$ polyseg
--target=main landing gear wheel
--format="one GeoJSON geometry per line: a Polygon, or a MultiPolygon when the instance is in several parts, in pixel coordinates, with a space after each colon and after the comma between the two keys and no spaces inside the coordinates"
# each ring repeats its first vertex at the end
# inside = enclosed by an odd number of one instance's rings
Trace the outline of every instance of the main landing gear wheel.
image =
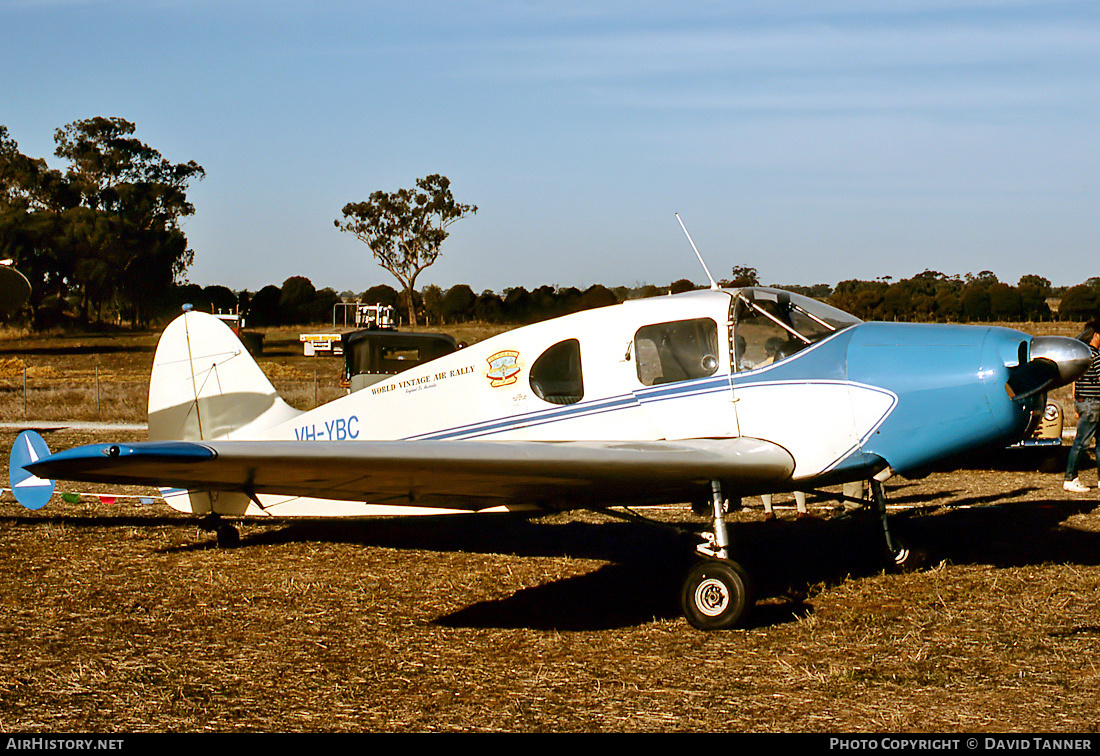
{"type": "Polygon", "coordinates": [[[893,564],[894,568],[901,572],[915,572],[923,569],[928,560],[928,555],[926,551],[919,549],[910,548],[903,542],[898,542],[895,538],[895,546],[896,550],[892,553],[893,564]]]}
{"type": "Polygon", "coordinates": [[[747,575],[741,566],[732,561],[709,559],[698,563],[688,575],[681,593],[682,608],[689,623],[700,630],[726,629],[734,626],[743,619],[753,603],[750,584],[747,575]]]}
{"type": "Polygon", "coordinates": [[[872,499],[878,512],[884,536],[887,566],[902,572],[911,572],[918,571],[924,567],[928,560],[928,554],[924,550],[910,547],[892,532],[887,515],[886,498],[883,484],[879,481],[871,480],[871,487],[872,499]]]}

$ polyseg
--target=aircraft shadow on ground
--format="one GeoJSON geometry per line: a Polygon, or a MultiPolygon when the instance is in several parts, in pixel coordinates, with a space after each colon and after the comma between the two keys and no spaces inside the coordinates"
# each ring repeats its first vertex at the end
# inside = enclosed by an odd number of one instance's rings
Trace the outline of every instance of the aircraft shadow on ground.
{"type": "MultiPolygon", "coordinates": [[[[396,549],[532,557],[565,557],[605,562],[589,572],[532,586],[501,599],[482,601],[435,620],[438,625],[457,627],[514,627],[567,630],[592,630],[626,627],[680,616],[679,597],[682,580],[694,562],[694,547],[706,521],[689,517],[663,528],[616,520],[586,522],[499,515],[462,516],[372,520],[309,520],[244,532],[240,549],[260,549],[281,543],[324,542],[396,549]]],[[[1047,563],[1100,564],[1100,533],[1065,526],[1066,518],[1095,508],[1090,501],[1020,500],[1031,488],[996,495],[951,500],[955,507],[918,506],[891,516],[892,531],[912,548],[927,552],[927,564],[984,564],[1002,568],[1047,563]]],[[[808,589],[879,574],[887,567],[881,524],[874,512],[860,511],[851,514],[804,520],[749,521],[732,524],[735,557],[750,572],[758,598],[763,600],[749,620],[754,627],[778,624],[812,612],[812,604],[803,604],[796,597],[808,589]]],[[[196,528],[196,520],[177,516],[58,516],[35,517],[35,523],[81,528],[124,527],[196,528]]],[[[188,544],[165,547],[166,552],[217,549],[213,534],[188,544]]],[[[891,501],[917,504],[927,497],[899,494],[891,501]]],[[[26,517],[0,517],[2,524],[27,524],[26,517]]]]}
{"type": "Polygon", "coordinates": [[[174,527],[195,530],[196,521],[171,515],[115,515],[97,516],[75,515],[40,515],[30,518],[24,515],[0,516],[0,527],[20,525],[63,525],[73,529],[120,527],[148,528],[157,527],[174,527]]]}
{"type": "MultiPolygon", "coordinates": [[[[567,557],[608,562],[591,572],[530,587],[502,599],[480,602],[435,620],[440,625],[458,627],[515,627],[568,630],[592,630],[627,626],[680,616],[679,595],[682,580],[693,563],[696,534],[614,520],[602,523],[544,521],[506,516],[436,517],[380,521],[314,521],[298,523],[244,538],[242,546],[298,541],[330,541],[402,549],[512,555],[519,557],[567,557]]],[[[813,611],[797,597],[813,586],[826,586],[878,574],[888,567],[880,519],[870,511],[829,518],[736,523],[731,530],[737,558],[751,574],[758,599],[772,599],[757,607],[750,622],[760,627],[785,622],[813,611]]],[[[914,509],[890,516],[893,532],[912,548],[927,552],[926,564],[990,564],[999,568],[1048,562],[1100,565],[1100,534],[1064,526],[1067,517],[1093,509],[1093,503],[1056,500],[1043,500],[970,507],[914,509]]],[[[673,523],[687,529],[702,530],[702,519],[673,523]]],[[[976,497],[955,503],[981,505],[994,498],[976,497]]],[[[1029,492],[1022,489],[995,497],[999,501],[1029,492]]]]}

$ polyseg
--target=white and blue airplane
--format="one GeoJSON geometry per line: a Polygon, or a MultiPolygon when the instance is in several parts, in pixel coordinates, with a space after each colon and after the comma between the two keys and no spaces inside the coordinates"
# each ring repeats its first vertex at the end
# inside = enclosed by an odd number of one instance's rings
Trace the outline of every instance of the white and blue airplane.
{"type": "MultiPolygon", "coordinates": [[[[337,517],[591,508],[688,502],[705,504],[711,523],[681,594],[688,622],[705,630],[735,625],[753,603],[751,581],[734,557],[726,522],[726,502],[732,498],[870,480],[885,524],[881,482],[984,446],[1004,445],[1022,437],[1044,408],[1046,390],[1071,382],[1087,368],[1091,355],[1085,344],[1063,337],[1036,337],[1001,327],[864,322],[813,299],[771,288],[712,289],[627,302],[518,328],[390,377],[309,412],[288,407],[233,333],[213,316],[188,311],[168,326],[159,343],[151,376],[148,442],[86,445],[50,455],[41,440],[18,439],[13,448],[12,479],[37,504],[53,479],[158,486],[174,508],[218,521],[219,542],[236,540],[236,530],[221,517],[337,517]]],[[[885,528],[886,542],[900,562],[906,553],[885,528]]]]}

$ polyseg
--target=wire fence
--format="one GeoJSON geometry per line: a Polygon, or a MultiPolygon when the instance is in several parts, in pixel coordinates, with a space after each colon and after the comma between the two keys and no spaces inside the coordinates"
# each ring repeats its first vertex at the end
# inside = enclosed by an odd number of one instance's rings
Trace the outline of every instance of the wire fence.
{"type": "MultiPolygon", "coordinates": [[[[51,421],[90,421],[144,424],[147,420],[148,394],[148,375],[109,371],[96,366],[85,369],[68,370],[47,366],[32,366],[24,365],[15,370],[0,370],[0,422],[51,421]]],[[[314,370],[311,375],[298,369],[298,375],[268,376],[274,388],[287,403],[300,410],[308,410],[338,398],[346,393],[338,384],[314,370]]]]}

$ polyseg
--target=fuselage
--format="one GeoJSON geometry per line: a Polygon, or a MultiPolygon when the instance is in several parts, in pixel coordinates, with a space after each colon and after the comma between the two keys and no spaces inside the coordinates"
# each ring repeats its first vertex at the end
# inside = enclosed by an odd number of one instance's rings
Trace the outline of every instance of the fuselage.
{"type": "Polygon", "coordinates": [[[334,516],[557,508],[623,501],[648,504],[693,501],[718,489],[734,497],[912,473],[950,456],[1021,438],[1045,402],[1045,391],[1076,379],[1091,363],[1090,349],[1079,341],[986,326],[865,323],[818,301],[780,290],[756,287],[712,290],[628,302],[519,328],[396,375],[310,412],[289,408],[233,334],[211,316],[188,312],[166,327],[155,356],[150,388],[148,445],[91,445],[53,455],[31,466],[70,479],[159,485],[172,506],[193,513],[334,516]]]}
{"type": "Polygon", "coordinates": [[[888,467],[903,473],[980,445],[1011,441],[1025,433],[1037,400],[1014,401],[1005,388],[1011,370],[1027,360],[1029,334],[997,327],[866,323],[802,296],[765,289],[701,291],[629,302],[518,328],[403,373],[264,431],[266,439],[341,441],[400,439],[598,441],[758,438],[784,446],[797,462],[791,485],[826,477],[855,479],[888,467]]]}

